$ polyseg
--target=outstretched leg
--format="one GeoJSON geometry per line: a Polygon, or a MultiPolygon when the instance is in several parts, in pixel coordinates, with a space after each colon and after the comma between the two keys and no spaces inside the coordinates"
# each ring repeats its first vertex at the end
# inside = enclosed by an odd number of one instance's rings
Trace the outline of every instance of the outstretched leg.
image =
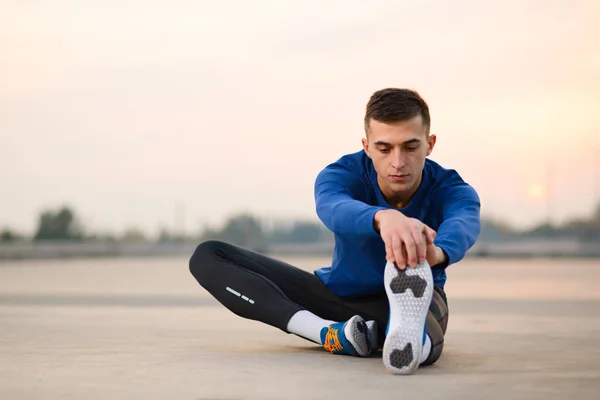
{"type": "Polygon", "coordinates": [[[285,269],[290,280],[292,275],[297,275],[296,279],[301,281],[303,277],[300,272],[296,273],[291,266],[283,266],[273,260],[266,260],[259,257],[253,252],[236,247],[223,242],[215,241],[206,241],[199,245],[190,260],[189,267],[191,273],[202,287],[232,312],[239,316],[250,319],[260,321],[285,331],[289,320],[294,314],[304,308],[290,300],[272,279],[277,277],[276,269],[285,269]]]}
{"type": "Polygon", "coordinates": [[[335,311],[339,306],[340,299],[321,283],[315,275],[278,260],[220,241],[207,241],[198,246],[189,263],[190,271],[199,283],[221,303],[238,316],[262,322],[278,328],[287,333],[292,333],[322,345],[330,352],[335,353],[362,356],[369,355],[373,347],[369,341],[376,335],[369,335],[367,323],[359,316],[352,315],[342,320],[330,318],[339,315],[335,311]]]}

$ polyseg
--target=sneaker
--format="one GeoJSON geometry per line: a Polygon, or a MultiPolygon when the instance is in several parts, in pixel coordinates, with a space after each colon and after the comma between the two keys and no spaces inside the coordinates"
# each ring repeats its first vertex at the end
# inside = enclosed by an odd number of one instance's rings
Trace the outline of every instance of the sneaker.
{"type": "Polygon", "coordinates": [[[333,324],[321,330],[321,340],[325,349],[332,354],[337,354],[350,355],[358,357],[365,357],[371,354],[371,348],[368,329],[366,323],[362,317],[356,315],[347,321],[333,324]]]}
{"type": "Polygon", "coordinates": [[[366,322],[366,324],[368,331],[368,336],[371,352],[372,353],[378,351],[379,347],[378,342],[378,334],[377,325],[376,321],[372,320],[366,322]]]}
{"type": "Polygon", "coordinates": [[[425,327],[426,319],[433,294],[433,279],[431,269],[428,263],[421,264],[414,268],[408,267],[404,270],[400,270],[392,263],[388,262],[385,268],[384,277],[385,288],[390,306],[390,316],[383,349],[383,361],[386,368],[395,374],[413,374],[419,365],[421,360],[423,346],[426,340],[425,327]]]}

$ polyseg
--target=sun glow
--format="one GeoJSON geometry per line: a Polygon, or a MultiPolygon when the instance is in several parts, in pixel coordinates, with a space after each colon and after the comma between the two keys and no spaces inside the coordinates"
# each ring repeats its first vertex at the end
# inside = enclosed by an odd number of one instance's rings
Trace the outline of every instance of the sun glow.
{"type": "Polygon", "coordinates": [[[548,192],[547,188],[543,185],[539,184],[531,184],[527,187],[526,194],[528,199],[533,200],[543,200],[547,198],[548,196],[548,192]]]}

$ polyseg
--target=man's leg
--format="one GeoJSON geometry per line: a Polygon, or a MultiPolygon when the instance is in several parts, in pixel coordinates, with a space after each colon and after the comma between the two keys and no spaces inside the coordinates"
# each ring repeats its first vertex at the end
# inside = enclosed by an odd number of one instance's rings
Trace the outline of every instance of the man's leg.
{"type": "MultiPolygon", "coordinates": [[[[272,325],[287,333],[292,333],[323,345],[321,330],[333,322],[350,320],[357,315],[370,322],[374,322],[378,332],[378,342],[374,347],[383,346],[389,315],[389,302],[385,293],[357,298],[343,298],[335,294],[320,281],[315,275],[299,269],[281,261],[219,241],[208,241],[199,245],[190,261],[190,271],[197,281],[219,301],[237,315],[272,325]]],[[[443,347],[443,333],[439,322],[447,321],[448,310],[445,306],[445,294],[442,300],[443,289],[438,288],[434,294],[426,324],[427,333],[431,340],[431,352],[423,364],[432,364],[438,359],[443,347]]]]}
{"type": "Polygon", "coordinates": [[[442,331],[445,335],[447,328],[449,314],[447,298],[446,294],[443,288],[435,283],[432,303],[430,309],[436,321],[439,325],[442,331]]]}
{"type": "Polygon", "coordinates": [[[368,355],[372,350],[369,340],[367,324],[356,314],[342,320],[330,318],[341,314],[337,310],[343,307],[339,303],[341,299],[324,286],[315,275],[299,269],[281,261],[220,241],[208,241],[199,245],[190,260],[189,268],[196,280],[220,302],[237,315],[262,322],[278,328],[287,333],[292,333],[325,346],[329,351],[343,354],[368,355]],[[332,333],[329,326],[336,326],[332,333]]]}

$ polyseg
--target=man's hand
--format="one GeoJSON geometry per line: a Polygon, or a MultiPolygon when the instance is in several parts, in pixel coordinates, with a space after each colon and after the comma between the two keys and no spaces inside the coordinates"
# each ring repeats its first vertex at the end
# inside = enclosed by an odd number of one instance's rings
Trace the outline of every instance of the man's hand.
{"type": "Polygon", "coordinates": [[[442,249],[434,244],[431,243],[427,245],[426,253],[426,257],[428,264],[432,267],[439,264],[444,264],[448,261],[446,255],[442,249]]]}
{"type": "Polygon", "coordinates": [[[414,268],[417,264],[423,264],[428,258],[427,247],[433,244],[436,234],[433,230],[419,220],[407,217],[397,210],[389,209],[387,210],[381,210],[376,213],[374,218],[375,226],[378,230],[385,244],[386,252],[386,259],[391,262],[395,262],[398,268],[404,269],[407,265],[414,268]]]}

